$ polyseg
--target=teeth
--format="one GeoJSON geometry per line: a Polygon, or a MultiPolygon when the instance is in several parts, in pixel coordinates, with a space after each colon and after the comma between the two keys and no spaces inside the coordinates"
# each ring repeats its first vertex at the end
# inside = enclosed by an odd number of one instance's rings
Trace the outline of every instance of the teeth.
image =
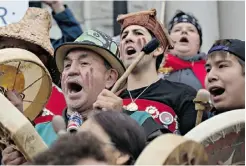
{"type": "Polygon", "coordinates": [[[126,50],[129,51],[134,50],[135,49],[131,47],[126,50]]]}
{"type": "Polygon", "coordinates": [[[71,89],[70,89],[69,92],[71,94],[79,93],[75,90],[71,89]]]}
{"type": "Polygon", "coordinates": [[[210,93],[214,96],[216,96],[220,95],[224,93],[225,89],[217,87],[212,88],[210,89],[210,93]]]}
{"type": "Polygon", "coordinates": [[[211,89],[211,92],[213,92],[219,89],[220,88],[215,88],[211,89]]]}
{"type": "Polygon", "coordinates": [[[71,94],[73,94],[77,92],[75,90],[71,90],[71,94]]]}

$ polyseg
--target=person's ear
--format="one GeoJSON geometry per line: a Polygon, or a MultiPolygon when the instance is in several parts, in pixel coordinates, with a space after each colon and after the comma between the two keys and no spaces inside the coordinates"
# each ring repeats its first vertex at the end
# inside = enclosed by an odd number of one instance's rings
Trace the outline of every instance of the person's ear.
{"type": "Polygon", "coordinates": [[[153,52],[153,56],[156,57],[164,53],[164,51],[163,47],[159,47],[153,52]]]}
{"type": "Polygon", "coordinates": [[[124,165],[130,158],[131,157],[127,154],[125,154],[121,153],[116,160],[116,165],[124,165]]]}
{"type": "Polygon", "coordinates": [[[118,72],[114,69],[109,69],[106,74],[106,81],[105,88],[108,89],[110,88],[114,85],[118,78],[118,72]]]}

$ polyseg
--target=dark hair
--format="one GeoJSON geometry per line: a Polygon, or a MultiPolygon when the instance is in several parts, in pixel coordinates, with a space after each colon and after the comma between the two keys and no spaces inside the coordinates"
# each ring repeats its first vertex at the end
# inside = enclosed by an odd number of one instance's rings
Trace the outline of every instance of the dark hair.
{"type": "MultiPolygon", "coordinates": [[[[229,47],[231,43],[229,39],[223,39],[221,40],[216,40],[214,43],[211,48],[217,46],[221,45],[226,46],[228,46],[229,47]]],[[[218,52],[220,52],[224,58],[228,55],[234,55],[229,53],[230,52],[222,51],[215,51],[210,54],[208,54],[208,57],[212,57],[216,56],[218,52]]],[[[238,62],[241,66],[242,68],[242,72],[244,76],[245,73],[245,62],[236,56],[235,57],[237,58],[238,62]]]]}
{"type": "Polygon", "coordinates": [[[54,83],[59,87],[61,87],[61,78],[60,76],[61,74],[58,69],[54,58],[48,57],[48,60],[46,66],[51,76],[52,80],[53,84],[54,83]]]}
{"type": "MultiPolygon", "coordinates": [[[[161,63],[161,64],[164,56],[164,52],[163,53],[157,56],[157,58],[156,58],[156,70],[158,71],[159,68],[161,63]]],[[[155,36],[151,31],[147,29],[153,39],[155,36]]],[[[164,50],[165,51],[165,50],[164,50]]]]}
{"type": "Polygon", "coordinates": [[[103,152],[102,147],[102,143],[94,136],[89,132],[79,132],[75,134],[66,134],[62,136],[47,150],[43,152],[35,157],[32,163],[34,165],[72,165],[76,164],[79,160],[84,159],[91,158],[96,160],[97,161],[102,161],[106,162],[106,158],[103,152]]]}
{"type": "Polygon", "coordinates": [[[133,119],[127,115],[126,114],[112,111],[107,111],[103,112],[97,113],[93,115],[93,119],[98,123],[109,136],[111,140],[115,145],[116,148],[120,151],[130,156],[130,160],[125,164],[133,164],[133,163],[138,157],[144,148],[146,144],[146,136],[143,128],[133,119]]]}
{"type": "Polygon", "coordinates": [[[112,67],[107,60],[103,58],[104,62],[104,64],[107,70],[112,69],[112,67]]]}
{"type": "Polygon", "coordinates": [[[158,72],[158,68],[159,69],[161,64],[164,57],[164,53],[162,54],[158,56],[157,55],[156,62],[156,69],[158,72]]]}

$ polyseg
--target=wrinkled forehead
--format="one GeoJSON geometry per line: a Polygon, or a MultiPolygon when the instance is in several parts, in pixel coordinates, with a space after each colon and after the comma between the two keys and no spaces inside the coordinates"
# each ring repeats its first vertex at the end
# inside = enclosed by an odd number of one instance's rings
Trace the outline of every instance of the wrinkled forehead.
{"type": "Polygon", "coordinates": [[[93,59],[91,60],[95,59],[93,60],[98,61],[102,60],[102,57],[100,55],[93,51],[89,49],[76,48],[71,50],[70,50],[67,55],[64,59],[65,60],[73,60],[88,59],[93,59]]]}

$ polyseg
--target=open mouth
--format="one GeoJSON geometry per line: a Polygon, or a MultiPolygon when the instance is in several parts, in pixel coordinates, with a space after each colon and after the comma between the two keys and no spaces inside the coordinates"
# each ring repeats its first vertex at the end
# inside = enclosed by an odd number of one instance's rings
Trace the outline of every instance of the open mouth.
{"type": "Polygon", "coordinates": [[[179,42],[185,43],[189,43],[188,39],[186,37],[182,37],[179,42]]]}
{"type": "Polygon", "coordinates": [[[71,82],[73,83],[68,83],[69,94],[70,92],[71,94],[80,92],[82,90],[82,86],[79,84],[75,82],[71,82]]]}
{"type": "Polygon", "coordinates": [[[212,88],[208,91],[212,94],[211,95],[215,96],[219,96],[223,94],[225,91],[225,89],[221,87],[214,87],[212,88]]]}
{"type": "Polygon", "coordinates": [[[136,50],[132,47],[128,47],[126,51],[127,55],[132,55],[136,53],[136,50]]]}

